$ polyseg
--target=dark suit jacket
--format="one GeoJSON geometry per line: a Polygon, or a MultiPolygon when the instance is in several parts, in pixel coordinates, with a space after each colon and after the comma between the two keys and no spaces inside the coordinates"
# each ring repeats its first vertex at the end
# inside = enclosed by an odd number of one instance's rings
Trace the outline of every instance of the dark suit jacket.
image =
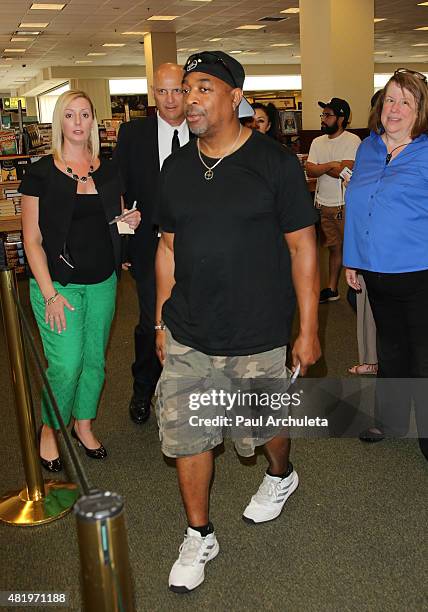
{"type": "Polygon", "coordinates": [[[132,264],[132,274],[138,280],[153,269],[155,252],[157,243],[157,235],[152,223],[152,217],[157,195],[158,184],[160,172],[159,160],[157,116],[143,118],[124,123],[120,127],[117,144],[113,157],[118,162],[125,190],[124,196],[126,208],[131,208],[135,199],[142,216],[140,226],[129,240],[128,256],[132,264]]]}

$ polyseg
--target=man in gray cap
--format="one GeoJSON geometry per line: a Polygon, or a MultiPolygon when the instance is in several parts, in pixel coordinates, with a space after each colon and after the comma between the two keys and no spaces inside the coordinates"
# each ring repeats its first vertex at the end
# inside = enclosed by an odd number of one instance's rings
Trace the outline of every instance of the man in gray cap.
{"type": "Polygon", "coordinates": [[[318,102],[323,111],[320,116],[323,135],[314,139],[311,145],[306,165],[306,169],[308,176],[318,179],[315,196],[315,204],[320,211],[320,230],[321,246],[329,248],[329,277],[328,286],[320,292],[320,304],[339,300],[338,284],[342,265],[342,254],[345,216],[344,207],[344,195],[345,189],[340,174],[345,168],[352,170],[357,150],[361,141],[357,135],[345,130],[349,121],[351,110],[347,101],[339,98],[333,98],[328,103],[318,102]]]}
{"type": "Polygon", "coordinates": [[[320,356],[317,315],[319,285],[315,229],[316,217],[301,168],[296,157],[275,141],[240,125],[238,116],[253,113],[242,93],[245,75],[240,62],[220,51],[207,51],[190,56],[184,67],[183,91],[186,117],[190,129],[197,137],[165,162],[161,175],[160,199],[155,219],[162,233],[156,257],[157,296],[156,316],[157,350],[164,367],[158,386],[157,414],[163,454],[176,459],[179,484],[188,522],[183,544],[169,576],[170,590],[181,593],[191,591],[203,582],[205,564],[219,553],[219,545],[208,515],[210,483],[213,475],[214,448],[222,442],[223,427],[233,426],[235,447],[241,456],[252,456],[256,446],[262,445],[269,465],[261,486],[243,512],[243,519],[254,524],[269,521],[279,516],[287,499],[298,486],[298,476],[289,460],[290,441],[286,435],[261,427],[242,430],[228,422],[229,408],[224,393],[212,394],[218,380],[252,389],[258,384],[264,389],[273,387],[287,389],[286,346],[289,341],[296,294],[300,312],[300,329],[292,351],[293,370],[300,366],[302,375],[320,356]]]}

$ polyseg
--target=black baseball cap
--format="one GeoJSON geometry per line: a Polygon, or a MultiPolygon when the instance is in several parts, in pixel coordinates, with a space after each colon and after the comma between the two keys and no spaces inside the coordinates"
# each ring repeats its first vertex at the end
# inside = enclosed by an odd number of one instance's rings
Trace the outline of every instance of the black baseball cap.
{"type": "Polygon", "coordinates": [[[348,121],[351,111],[350,106],[346,100],[338,98],[332,98],[330,102],[325,103],[318,100],[318,105],[323,108],[323,109],[327,107],[333,110],[334,114],[339,117],[342,116],[348,121]]]}
{"type": "MultiPolygon", "coordinates": [[[[222,51],[204,51],[198,53],[192,54],[187,60],[184,66],[185,73],[195,72],[200,72],[214,76],[222,80],[234,88],[238,88],[243,89],[245,77],[245,72],[243,66],[234,58],[222,51]]],[[[254,111],[248,101],[243,97],[239,106],[239,118],[246,117],[254,115],[254,111]]]]}

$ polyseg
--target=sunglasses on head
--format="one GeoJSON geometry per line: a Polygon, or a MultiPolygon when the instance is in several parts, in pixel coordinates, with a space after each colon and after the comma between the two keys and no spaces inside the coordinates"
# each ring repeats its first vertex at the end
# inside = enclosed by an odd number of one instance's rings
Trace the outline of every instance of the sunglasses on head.
{"type": "Polygon", "coordinates": [[[185,65],[184,69],[186,72],[190,69],[194,69],[198,64],[204,64],[211,65],[220,64],[227,72],[230,76],[235,87],[239,87],[236,81],[234,76],[229,67],[224,61],[223,59],[211,53],[207,52],[205,53],[199,53],[191,55],[188,59],[185,65]]]}
{"type": "Polygon", "coordinates": [[[425,75],[419,72],[404,68],[400,68],[396,70],[395,69],[394,76],[397,76],[407,74],[411,75],[421,80],[426,84],[427,84],[427,79],[425,75]]]}

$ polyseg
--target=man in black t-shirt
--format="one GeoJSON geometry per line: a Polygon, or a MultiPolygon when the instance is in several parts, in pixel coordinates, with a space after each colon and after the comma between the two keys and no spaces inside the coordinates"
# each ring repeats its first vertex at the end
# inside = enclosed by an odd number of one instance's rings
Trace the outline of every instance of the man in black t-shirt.
{"type": "MultiPolygon", "coordinates": [[[[320,357],[317,316],[319,285],[316,243],[314,225],[316,218],[303,174],[296,157],[275,141],[239,125],[238,115],[244,115],[249,106],[242,94],[244,70],[236,60],[221,51],[197,53],[187,60],[183,84],[185,111],[190,129],[197,137],[165,162],[161,175],[160,201],[154,217],[162,232],[156,259],[157,298],[156,315],[157,351],[164,368],[158,386],[157,414],[163,453],[176,459],[180,489],[188,520],[188,527],[179,557],[172,567],[168,583],[174,592],[189,592],[204,581],[204,564],[218,554],[219,546],[208,516],[209,487],[213,472],[213,448],[222,441],[223,427],[232,428],[236,450],[243,456],[253,456],[255,447],[262,444],[269,466],[260,487],[244,511],[243,517],[247,522],[260,523],[278,518],[287,499],[298,486],[298,476],[289,460],[290,440],[260,421],[237,427],[253,411],[229,411],[243,388],[259,399],[262,391],[286,389],[285,347],[289,341],[296,294],[300,313],[300,329],[292,351],[293,370],[299,366],[302,374],[320,357]]],[[[258,405],[255,411],[263,421],[264,412],[258,405]]]]}

